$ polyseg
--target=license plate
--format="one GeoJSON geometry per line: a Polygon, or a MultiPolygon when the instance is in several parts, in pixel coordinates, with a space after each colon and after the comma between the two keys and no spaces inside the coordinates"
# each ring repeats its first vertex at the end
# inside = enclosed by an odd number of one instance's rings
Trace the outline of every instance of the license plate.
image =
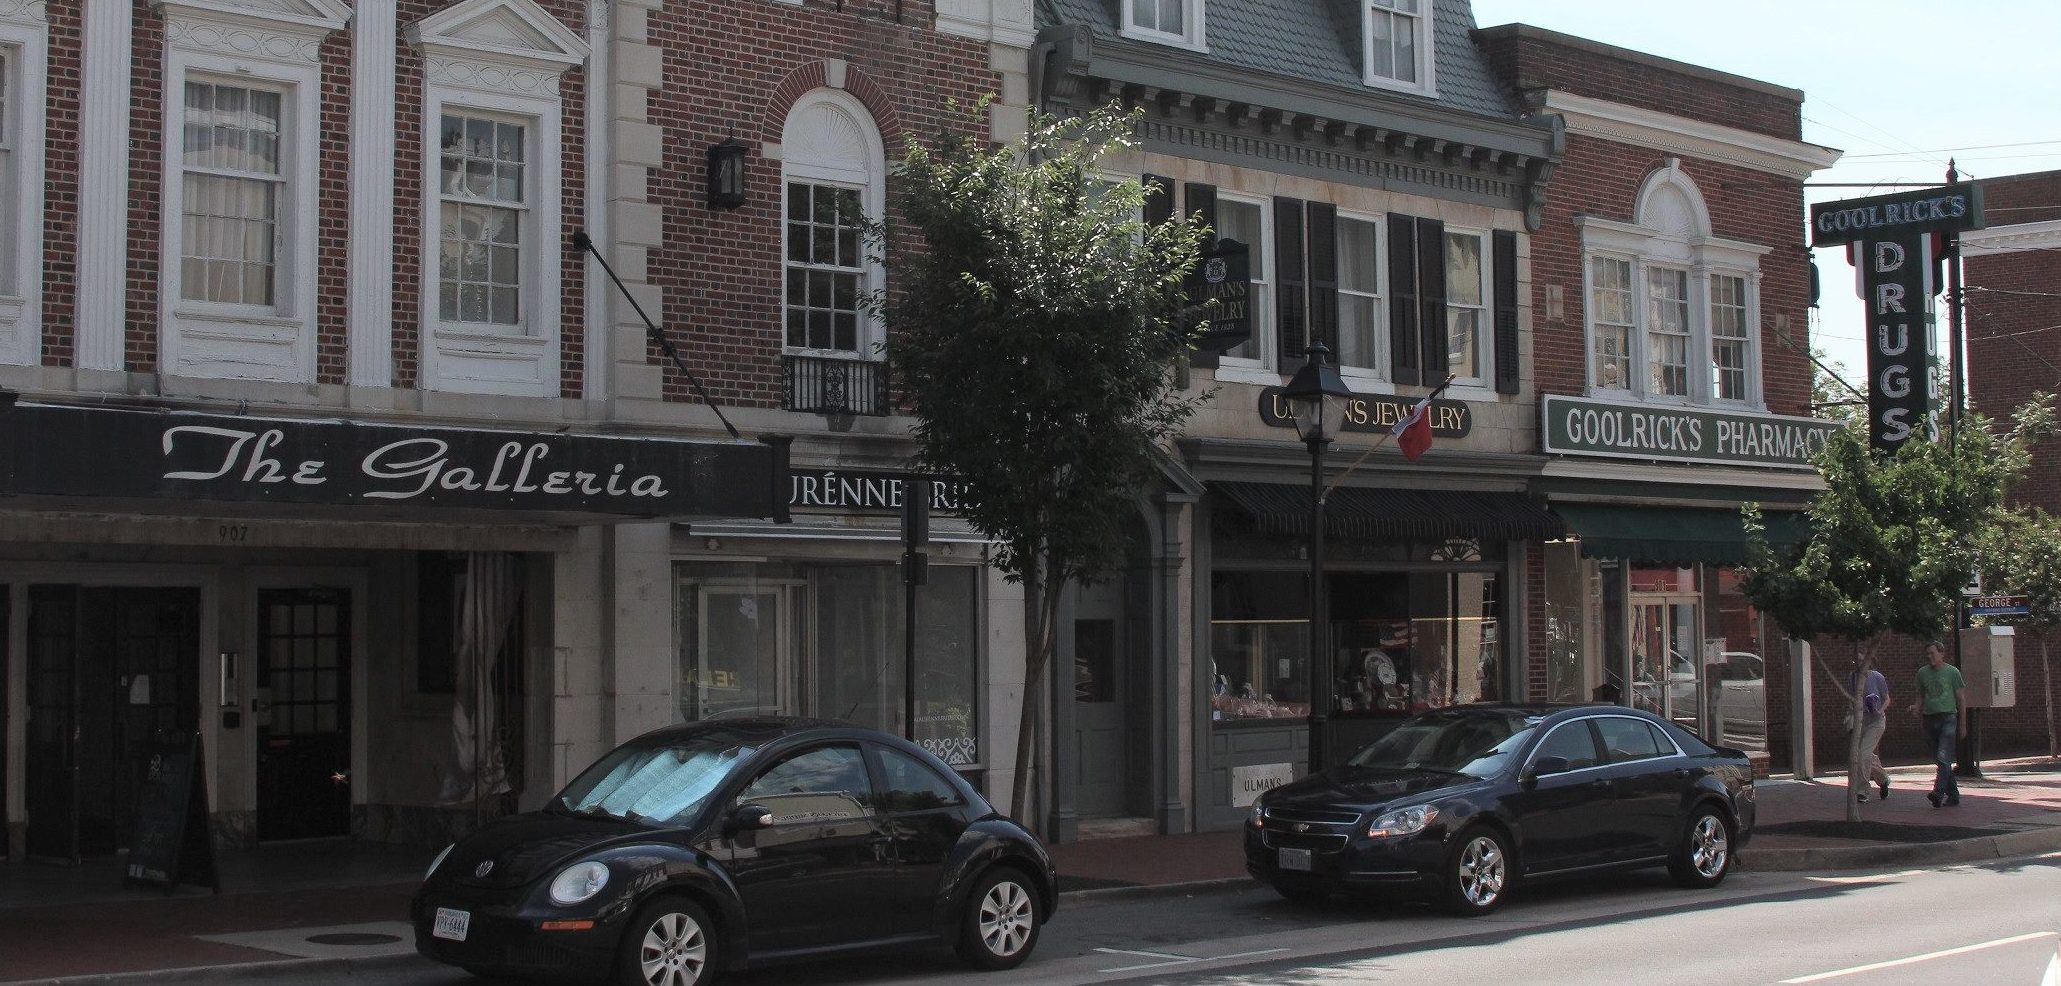
{"type": "Polygon", "coordinates": [[[470,916],[468,911],[439,907],[434,918],[433,936],[460,942],[465,941],[468,933],[470,916]]]}
{"type": "Polygon", "coordinates": [[[1279,850],[1278,863],[1279,868],[1283,870],[1307,872],[1311,870],[1311,851],[1307,849],[1298,849],[1284,848],[1279,850]]]}

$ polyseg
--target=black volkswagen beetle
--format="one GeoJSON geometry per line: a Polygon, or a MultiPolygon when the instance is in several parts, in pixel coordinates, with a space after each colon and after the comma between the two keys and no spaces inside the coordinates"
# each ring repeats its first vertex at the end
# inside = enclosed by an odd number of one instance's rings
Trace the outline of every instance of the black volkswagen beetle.
{"type": "Polygon", "coordinates": [[[802,955],[945,940],[976,968],[1005,969],[1025,961],[1056,904],[1056,877],[1049,855],[1033,835],[993,810],[966,782],[922,749],[891,735],[838,723],[788,718],[711,720],[655,731],[621,746],[587,769],[545,808],[492,823],[443,851],[432,864],[411,908],[418,950],[430,958],[484,975],[549,976],[645,986],[699,986],[730,970],[802,955]]]}
{"type": "Polygon", "coordinates": [[[1244,833],[1247,870],[1291,899],[1312,899],[1346,891],[1429,898],[1459,915],[1481,915],[1497,908],[1517,880],[1662,864],[1686,887],[1711,887],[1723,880],[1752,830],[1755,806],[1751,767],[1741,751],[1714,747],[1670,721],[1623,707],[1475,705],[1436,710],[1415,716],[1332,769],[1264,793],[1254,807],[1244,833]]]}

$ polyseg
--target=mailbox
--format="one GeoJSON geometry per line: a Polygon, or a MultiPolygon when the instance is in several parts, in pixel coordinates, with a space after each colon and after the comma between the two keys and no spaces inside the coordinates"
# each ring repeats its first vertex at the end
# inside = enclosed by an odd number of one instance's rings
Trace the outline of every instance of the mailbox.
{"type": "Polygon", "coordinates": [[[2003,708],[2015,706],[2015,643],[2014,628],[2010,626],[1986,626],[1961,630],[1961,669],[1965,685],[1964,698],[1967,706],[1973,708],[2003,708]]]}

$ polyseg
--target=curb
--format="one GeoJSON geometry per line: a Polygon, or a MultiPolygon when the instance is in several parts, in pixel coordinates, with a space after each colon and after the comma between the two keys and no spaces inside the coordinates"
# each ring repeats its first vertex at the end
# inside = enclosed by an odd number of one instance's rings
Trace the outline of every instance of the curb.
{"type": "Polygon", "coordinates": [[[1852,869],[1904,865],[1935,865],[2010,858],[2061,850],[2061,827],[2050,827],[1944,842],[1912,844],[1836,846],[1813,848],[1755,850],[1750,845],[1740,853],[1738,864],[1742,870],[1765,872],[1852,869]]]}
{"type": "Polygon", "coordinates": [[[1163,884],[1144,884],[1122,887],[1088,889],[1063,892],[1057,895],[1060,903],[1079,903],[1147,898],[1228,888],[1246,884],[1259,885],[1248,875],[1163,884]]]}
{"type": "Polygon", "coordinates": [[[6,981],[3,986],[128,986],[139,983],[214,982],[276,977],[297,977],[326,973],[342,973],[402,966],[422,959],[413,952],[402,955],[355,957],[296,958],[115,973],[100,973],[39,979],[6,981]]]}

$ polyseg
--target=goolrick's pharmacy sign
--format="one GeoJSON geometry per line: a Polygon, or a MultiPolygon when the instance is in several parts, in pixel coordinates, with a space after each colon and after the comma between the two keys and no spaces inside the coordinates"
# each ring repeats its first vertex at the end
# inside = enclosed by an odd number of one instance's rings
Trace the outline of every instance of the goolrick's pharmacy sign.
{"type": "Polygon", "coordinates": [[[1543,450],[1549,453],[1695,463],[1812,468],[1812,457],[1824,447],[1838,425],[1818,419],[1694,408],[1611,402],[1547,395],[1542,402],[1543,450]]]}

